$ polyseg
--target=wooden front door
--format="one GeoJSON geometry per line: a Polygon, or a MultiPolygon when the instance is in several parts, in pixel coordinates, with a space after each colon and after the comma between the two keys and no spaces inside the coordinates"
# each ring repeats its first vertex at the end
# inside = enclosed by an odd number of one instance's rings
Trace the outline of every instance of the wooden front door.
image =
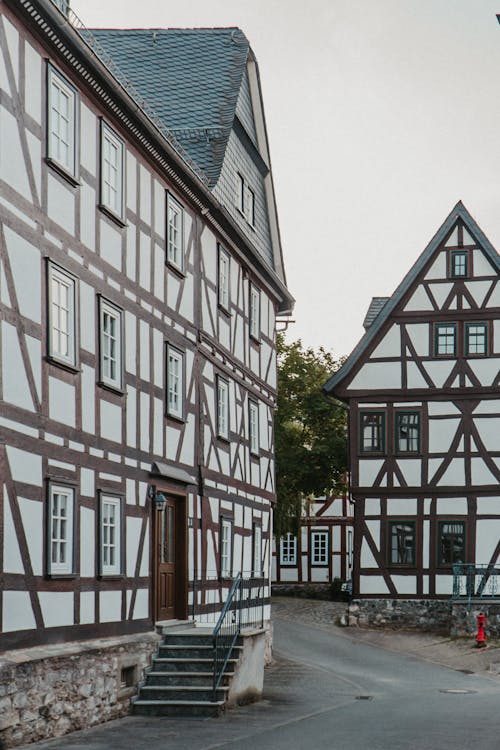
{"type": "Polygon", "coordinates": [[[164,510],[155,509],[155,522],[156,532],[155,536],[156,598],[155,614],[156,620],[164,620],[176,618],[176,596],[178,595],[176,583],[177,574],[176,567],[176,518],[177,512],[176,503],[171,497],[167,497],[167,503],[164,510]]]}

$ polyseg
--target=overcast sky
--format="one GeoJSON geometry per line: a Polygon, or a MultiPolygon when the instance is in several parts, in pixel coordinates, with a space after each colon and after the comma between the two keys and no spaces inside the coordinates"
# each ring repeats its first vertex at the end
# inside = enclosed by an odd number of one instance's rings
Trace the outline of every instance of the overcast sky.
{"type": "Polygon", "coordinates": [[[500,28],[495,15],[500,9],[500,0],[246,0],[93,0],[71,0],[71,6],[86,26],[143,27],[240,26],[247,36],[259,62],[288,285],[297,302],[288,338],[301,338],[306,345],[323,346],[338,356],[349,353],[363,332],[362,322],[371,297],[390,295],[458,200],[462,200],[496,248],[500,243],[500,28]]]}

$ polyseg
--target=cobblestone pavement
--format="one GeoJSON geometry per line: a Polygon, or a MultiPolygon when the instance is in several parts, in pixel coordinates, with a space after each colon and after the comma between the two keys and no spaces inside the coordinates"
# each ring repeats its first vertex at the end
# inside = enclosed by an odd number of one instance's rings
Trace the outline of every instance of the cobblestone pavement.
{"type": "Polygon", "coordinates": [[[488,674],[493,677],[500,677],[500,642],[491,640],[485,649],[476,649],[474,638],[454,638],[433,633],[384,629],[376,629],[360,628],[355,626],[339,627],[339,617],[348,613],[348,603],[324,601],[291,597],[275,597],[272,601],[272,617],[311,625],[322,630],[335,630],[336,634],[349,639],[354,643],[366,643],[390,651],[402,653],[468,673],[488,674]]]}

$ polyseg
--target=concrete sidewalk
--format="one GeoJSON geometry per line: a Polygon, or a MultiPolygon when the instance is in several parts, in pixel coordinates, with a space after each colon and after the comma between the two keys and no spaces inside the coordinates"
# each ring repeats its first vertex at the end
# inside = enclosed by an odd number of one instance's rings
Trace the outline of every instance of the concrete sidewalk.
{"type": "Polygon", "coordinates": [[[272,617],[295,621],[325,630],[334,630],[336,634],[351,640],[353,644],[361,642],[391,651],[402,653],[467,673],[483,674],[496,677],[500,677],[500,641],[490,641],[486,648],[476,649],[474,638],[452,638],[438,634],[410,631],[379,629],[367,629],[354,626],[342,627],[338,624],[341,616],[348,613],[347,603],[304,599],[289,597],[272,597],[272,617]]]}

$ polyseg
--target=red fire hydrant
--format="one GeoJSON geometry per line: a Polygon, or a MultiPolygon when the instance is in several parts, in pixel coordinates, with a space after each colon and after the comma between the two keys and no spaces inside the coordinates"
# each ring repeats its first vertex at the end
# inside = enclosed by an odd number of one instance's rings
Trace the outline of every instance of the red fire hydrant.
{"type": "Polygon", "coordinates": [[[485,626],[485,613],[480,613],[477,617],[478,629],[476,639],[476,647],[481,648],[486,647],[486,639],[484,626],[485,626]]]}

